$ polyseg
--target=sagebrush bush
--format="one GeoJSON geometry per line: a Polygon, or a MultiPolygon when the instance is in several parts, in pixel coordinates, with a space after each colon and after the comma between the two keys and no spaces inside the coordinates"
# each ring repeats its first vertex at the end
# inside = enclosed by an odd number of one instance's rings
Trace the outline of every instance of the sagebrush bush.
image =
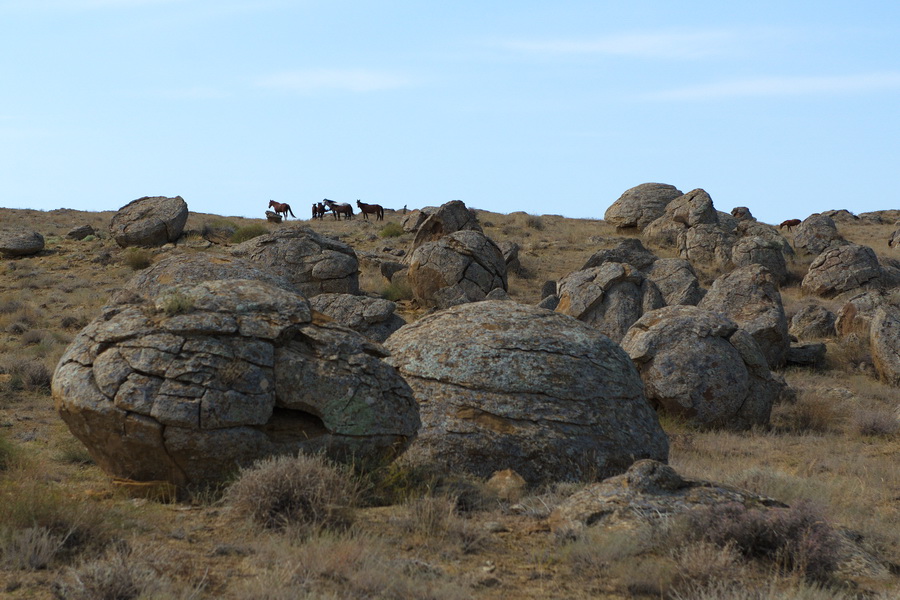
{"type": "Polygon", "coordinates": [[[125,251],[123,260],[128,267],[135,271],[144,269],[148,267],[152,264],[152,256],[147,249],[130,247],[125,251]]]}
{"type": "Polygon", "coordinates": [[[384,238],[389,238],[398,237],[404,235],[405,231],[402,226],[396,223],[392,222],[388,222],[379,232],[379,237],[384,238]]]}
{"type": "Polygon", "coordinates": [[[281,456],[264,459],[241,471],[238,478],[226,491],[225,498],[238,514],[265,528],[282,529],[297,526],[301,529],[309,528],[313,529],[343,527],[351,522],[351,510],[358,502],[359,484],[347,468],[333,462],[321,455],[301,455],[295,456],[281,456]]]}
{"type": "Polygon", "coordinates": [[[525,223],[526,227],[534,229],[540,231],[544,230],[545,226],[543,220],[540,216],[528,215],[525,219],[525,223]]]}
{"type": "Polygon", "coordinates": [[[55,533],[46,527],[30,527],[22,529],[3,528],[0,532],[0,566],[7,569],[22,570],[38,570],[47,568],[64,546],[67,537],[55,533]]]}
{"type": "Polygon", "coordinates": [[[68,576],[54,583],[54,593],[57,598],[68,600],[129,600],[141,598],[159,598],[164,592],[168,583],[161,573],[148,564],[134,556],[128,547],[119,546],[102,558],[88,562],[75,569],[70,569],[68,576]]]}
{"type": "Polygon", "coordinates": [[[0,384],[0,388],[5,388],[11,390],[21,390],[32,392],[49,390],[52,379],[52,372],[43,361],[38,359],[15,357],[11,357],[0,362],[0,374],[8,376],[0,384]]]}
{"type": "Polygon", "coordinates": [[[900,422],[894,412],[888,409],[873,410],[859,409],[854,412],[852,418],[854,430],[860,435],[864,436],[883,437],[890,437],[896,435],[900,430],[900,422]]]}
{"type": "Polygon", "coordinates": [[[237,228],[231,236],[229,240],[233,243],[240,243],[268,233],[268,231],[265,225],[258,223],[251,223],[237,228]]]}
{"type": "Polygon", "coordinates": [[[458,498],[445,495],[426,495],[409,501],[405,506],[406,513],[399,523],[406,531],[412,534],[423,544],[440,544],[443,548],[456,547],[464,553],[471,553],[484,547],[488,541],[485,531],[461,517],[457,512],[458,498]]]}

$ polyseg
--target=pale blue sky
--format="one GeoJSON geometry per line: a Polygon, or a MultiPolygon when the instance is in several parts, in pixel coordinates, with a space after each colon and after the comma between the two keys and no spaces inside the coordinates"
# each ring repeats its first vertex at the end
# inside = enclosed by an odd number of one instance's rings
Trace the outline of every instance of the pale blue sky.
{"type": "Polygon", "coordinates": [[[269,199],[290,203],[298,216],[308,217],[310,204],[323,198],[379,203],[391,208],[437,205],[455,198],[485,210],[598,218],[624,190],[644,182],[671,183],[683,191],[704,187],[720,211],[746,205],[762,221],[775,222],[837,207],[859,212],[900,207],[895,190],[900,158],[900,2],[756,1],[751,3],[646,1],[476,2],[221,0],[0,0],[0,42],[3,94],[0,103],[0,206],[46,209],[114,210],[144,195],[181,195],[195,212],[262,217],[269,199]]]}

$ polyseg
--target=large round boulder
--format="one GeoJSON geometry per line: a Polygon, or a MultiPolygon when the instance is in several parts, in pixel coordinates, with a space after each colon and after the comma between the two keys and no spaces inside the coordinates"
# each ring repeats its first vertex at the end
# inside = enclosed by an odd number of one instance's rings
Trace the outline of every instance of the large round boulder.
{"type": "Polygon", "coordinates": [[[290,227],[253,238],[234,247],[231,251],[234,256],[245,258],[264,269],[291,281],[304,296],[309,297],[322,293],[359,293],[359,262],[356,254],[350,246],[340,241],[319,234],[306,227],[290,227]]]}
{"type": "Polygon", "coordinates": [[[42,235],[38,232],[25,229],[4,228],[0,230],[0,256],[7,258],[12,258],[22,256],[27,256],[36,254],[43,250],[45,246],[45,241],[42,235]]]}
{"type": "Polygon", "coordinates": [[[597,267],[607,262],[627,263],[642,271],[649,269],[658,258],[655,254],[645,248],[638,238],[626,238],[612,248],[600,250],[594,253],[582,267],[582,270],[597,267]]]}
{"type": "Polygon", "coordinates": [[[831,245],[814,259],[801,283],[801,287],[804,292],[822,297],[830,298],[846,292],[866,287],[877,287],[881,284],[882,269],[877,256],[870,247],[849,243],[831,245]]]}
{"type": "Polygon", "coordinates": [[[710,265],[722,268],[730,266],[736,239],[734,234],[717,223],[703,223],[685,229],[678,234],[676,242],[680,257],[689,261],[694,264],[710,265]]]}
{"type": "Polygon", "coordinates": [[[605,262],[600,266],[571,273],[560,280],[557,285],[558,303],[555,310],[589,324],[615,341],[620,341],[632,324],[646,312],[666,305],[657,286],[631,265],[617,262],[605,262]]]}
{"type": "Polygon", "coordinates": [[[179,486],[223,482],[238,468],[268,455],[322,452],[337,460],[389,460],[404,450],[415,435],[419,425],[417,406],[410,389],[393,367],[384,362],[384,348],[333,322],[318,322],[304,297],[259,280],[233,279],[174,285],[152,297],[133,294],[103,308],[102,314],[83,329],[68,347],[54,373],[52,391],[57,410],[74,435],[85,444],[99,465],[112,476],[141,481],[167,481],[179,486]]]}
{"type": "Polygon", "coordinates": [[[416,234],[412,246],[413,250],[428,242],[435,241],[452,233],[469,230],[479,232],[483,231],[475,216],[461,200],[454,200],[444,204],[429,214],[416,229],[416,234]]]}
{"type": "Polygon", "coordinates": [[[723,314],[736,322],[738,326],[753,336],[771,368],[783,367],[790,342],[787,321],[776,279],[770,271],[762,265],[752,264],[737,269],[716,279],[703,299],[698,305],[699,308],[723,314]]]}
{"type": "Polygon", "coordinates": [[[838,231],[835,222],[831,217],[824,214],[813,214],[801,222],[794,230],[794,246],[799,250],[803,250],[809,254],[817,255],[833,244],[842,242],[843,238],[838,231]]]}
{"type": "Polygon", "coordinates": [[[672,185],[657,183],[644,183],[625,191],[605,212],[604,220],[620,229],[629,228],[636,228],[640,230],[656,219],[663,215],[666,207],[671,201],[684,195],[672,185]]]}
{"type": "Polygon", "coordinates": [[[335,294],[330,293],[316,295],[310,299],[310,304],[313,309],[333,319],[337,322],[358,332],[370,339],[380,343],[384,342],[393,332],[406,324],[405,320],[396,313],[396,304],[385,299],[349,294],[335,294]]]}
{"type": "Polygon", "coordinates": [[[834,337],[836,332],[835,324],[836,320],[835,314],[823,306],[816,304],[808,304],[795,313],[790,321],[789,333],[801,340],[828,338],[834,337]]]}
{"type": "Polygon", "coordinates": [[[496,243],[479,231],[462,230],[424,244],[411,254],[408,280],[416,299],[425,306],[443,308],[469,302],[484,300],[494,290],[508,290],[506,264],[502,253],[496,243]]]}
{"type": "Polygon", "coordinates": [[[113,217],[110,223],[110,234],[120,247],[143,246],[158,246],[177,241],[182,233],[188,217],[188,206],[181,196],[171,197],[143,197],[135,200],[120,209],[113,217]]]}
{"type": "Polygon", "coordinates": [[[765,266],[775,278],[779,285],[784,284],[788,278],[787,263],[780,243],[757,236],[750,236],[739,239],[732,249],[732,262],[736,268],[754,264],[765,266]]]}
{"type": "Polygon", "coordinates": [[[646,277],[656,285],[662,294],[666,305],[697,305],[706,293],[701,286],[693,266],[687,260],[678,258],[664,258],[656,261],[645,271],[646,277]]]}
{"type": "Polygon", "coordinates": [[[585,480],[623,472],[633,461],[644,457],[667,461],[669,444],[652,408],[645,400],[640,379],[630,359],[618,345],[592,327],[559,313],[509,302],[488,301],[459,306],[429,315],[393,334],[385,344],[392,353],[388,361],[397,367],[413,389],[420,406],[422,428],[406,459],[444,467],[448,472],[463,471],[487,478],[495,471],[512,468],[532,484],[557,480],[585,480]]]}
{"type": "Polygon", "coordinates": [[[671,201],[666,207],[663,215],[648,224],[642,234],[642,240],[657,247],[673,247],[677,245],[679,234],[686,229],[700,225],[719,225],[719,217],[711,198],[705,190],[697,188],[671,201]]]}
{"type": "Polygon", "coordinates": [[[870,335],[870,344],[874,366],[880,378],[892,386],[900,387],[900,305],[886,303],[877,309],[871,322],[870,335]]]}
{"type": "Polygon", "coordinates": [[[668,413],[682,416],[701,426],[740,430],[768,423],[772,405],[782,388],[773,378],[765,358],[753,338],[728,317],[693,306],[669,306],[646,314],[634,324],[622,341],[622,346],[636,364],[644,384],[647,398],[656,407],[668,413]]]}

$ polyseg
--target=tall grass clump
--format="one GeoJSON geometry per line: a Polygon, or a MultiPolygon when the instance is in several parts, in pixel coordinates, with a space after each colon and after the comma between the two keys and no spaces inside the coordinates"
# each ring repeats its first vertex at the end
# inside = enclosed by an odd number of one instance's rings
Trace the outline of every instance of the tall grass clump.
{"type": "Polygon", "coordinates": [[[401,225],[394,222],[388,222],[379,232],[379,237],[384,238],[389,238],[398,237],[404,235],[405,231],[401,225]]]}
{"type": "Polygon", "coordinates": [[[403,278],[392,282],[381,289],[381,296],[386,299],[395,302],[401,300],[409,300],[414,297],[414,293],[408,282],[403,278]]]}
{"type": "Polygon", "coordinates": [[[0,379],[0,391],[15,391],[38,392],[49,391],[52,379],[52,372],[43,361],[38,359],[19,357],[10,357],[0,362],[0,375],[5,376],[0,379]]]}
{"type": "Polygon", "coordinates": [[[267,229],[263,224],[257,223],[254,223],[242,226],[237,228],[231,236],[229,240],[233,243],[241,243],[254,238],[268,233],[267,229]]]}
{"type": "Polygon", "coordinates": [[[152,264],[152,258],[150,253],[147,249],[131,247],[126,250],[124,257],[124,263],[130,268],[135,271],[147,268],[152,264]]]}
{"type": "Polygon", "coordinates": [[[526,215],[524,222],[526,227],[540,231],[545,230],[545,225],[543,220],[540,216],[530,215],[526,215]]]}
{"type": "Polygon", "coordinates": [[[237,514],[264,528],[285,530],[299,528],[300,532],[346,527],[352,520],[352,508],[357,505],[359,494],[359,485],[348,469],[321,455],[301,455],[295,456],[281,456],[264,459],[241,471],[238,478],[225,493],[225,501],[232,506],[237,514]]]}

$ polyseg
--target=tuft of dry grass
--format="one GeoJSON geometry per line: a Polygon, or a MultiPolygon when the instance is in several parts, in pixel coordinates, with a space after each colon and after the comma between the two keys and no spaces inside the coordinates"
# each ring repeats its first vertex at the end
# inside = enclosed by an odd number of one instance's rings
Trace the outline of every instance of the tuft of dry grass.
{"type": "Polygon", "coordinates": [[[148,268],[152,263],[152,256],[150,252],[143,248],[139,248],[131,247],[126,250],[123,256],[123,263],[133,270],[136,271],[148,268]]]}

